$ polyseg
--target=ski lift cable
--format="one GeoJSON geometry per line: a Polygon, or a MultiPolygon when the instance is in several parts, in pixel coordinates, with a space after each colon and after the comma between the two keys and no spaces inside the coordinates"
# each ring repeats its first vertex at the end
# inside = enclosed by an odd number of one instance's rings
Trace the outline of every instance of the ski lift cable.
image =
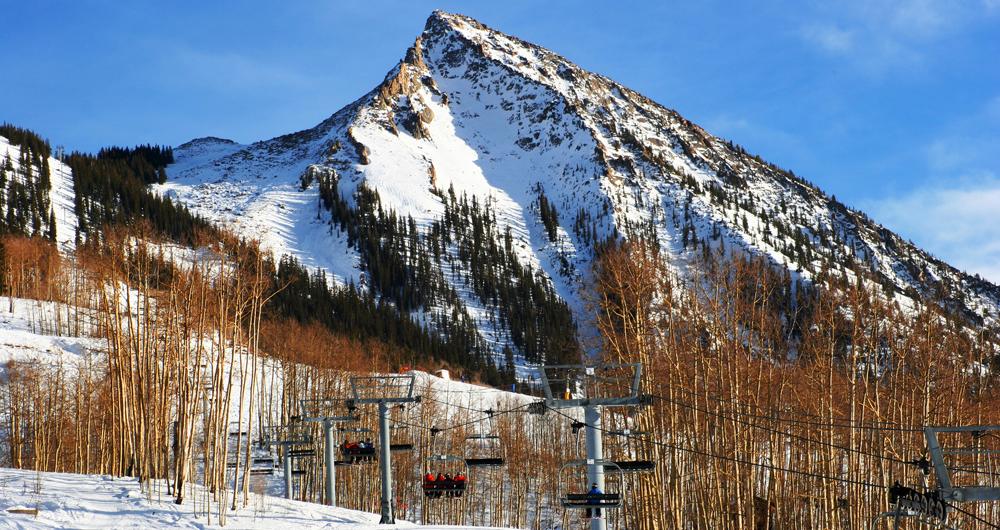
{"type": "Polygon", "coordinates": [[[964,509],[952,503],[944,502],[945,505],[949,508],[965,515],[980,523],[986,524],[988,528],[1000,529],[1000,525],[994,523],[980,517],[974,513],[964,509]]]}
{"type": "MultiPolygon", "coordinates": [[[[651,395],[651,397],[704,413],[713,415],[721,418],[738,422],[751,427],[769,431],[817,444],[831,447],[858,454],[904,464],[912,464],[912,461],[862,451],[800,435],[778,431],[771,427],[733,418],[726,415],[701,408],[689,403],[658,395],[651,395]]],[[[751,417],[789,423],[802,423],[829,428],[844,427],[878,430],[908,432],[920,432],[920,429],[888,427],[878,427],[873,425],[855,424],[848,425],[835,423],[806,421],[769,416],[749,415],[751,417]]],[[[482,410],[451,403],[433,398],[425,398],[429,400],[487,415],[481,418],[441,428],[440,431],[451,430],[492,420],[494,416],[516,412],[528,407],[530,403],[515,408],[501,411],[482,410]]],[[[634,439],[637,435],[601,429],[610,434],[621,435],[634,439]]],[[[427,425],[410,425],[414,427],[428,429],[427,425]]]]}
{"type": "MultiPolygon", "coordinates": [[[[823,416],[799,411],[792,414],[801,418],[813,418],[806,419],[779,417],[777,412],[769,410],[760,405],[720,397],[710,396],[682,388],[674,388],[675,391],[683,393],[698,399],[708,399],[729,406],[755,408],[763,414],[745,414],[752,417],[786,423],[809,425],[825,427],[834,427],[861,430],[870,430],[896,432],[902,432],[923,433],[923,426],[905,425],[899,422],[890,420],[880,421],[874,421],[867,423],[835,422],[831,423],[823,416]]],[[[650,397],[670,401],[671,398],[650,393],[650,397]]],[[[568,379],[549,378],[551,382],[562,382],[568,379]]]]}
{"type": "MultiPolygon", "coordinates": [[[[875,454],[864,451],[851,448],[830,442],[815,439],[810,437],[783,431],[770,427],[749,421],[740,419],[706,409],[704,409],[692,404],[655,395],[651,396],[694,411],[695,411],[744,425],[801,440],[866,456],[910,465],[911,461],[889,456],[875,454]]],[[[832,427],[828,423],[825,427],[832,427]]]]}
{"type": "MultiPolygon", "coordinates": [[[[921,460],[906,460],[894,457],[871,453],[820,440],[775,429],[775,428],[735,418],[728,415],[697,407],[696,405],[658,395],[652,394],[650,397],[672,403],[698,412],[715,416],[729,421],[733,421],[751,427],[821,445],[838,449],[852,453],[902,464],[907,464],[921,467],[921,460]]],[[[879,428],[872,426],[856,426],[862,429],[866,428],[877,431],[902,432],[922,432],[924,429],[909,429],[879,428]]],[[[967,471],[980,474],[995,476],[1000,476],[1000,474],[993,471],[953,468],[957,471],[967,471]]],[[[809,425],[830,428],[845,426],[833,423],[808,422],[809,425]]],[[[796,421],[775,417],[766,417],[762,419],[794,423],[796,421]]],[[[761,418],[751,414],[747,416],[761,418]]]]}
{"type": "Polygon", "coordinates": [[[481,418],[460,423],[439,429],[443,431],[451,430],[461,428],[466,426],[478,424],[488,420],[495,416],[514,413],[521,412],[530,407],[533,403],[529,403],[510,409],[495,412],[491,415],[486,415],[481,418]]]}
{"type": "Polygon", "coordinates": [[[424,395],[423,399],[428,401],[432,401],[441,404],[473,412],[485,413],[489,414],[494,412],[493,409],[488,409],[484,410],[476,408],[470,406],[466,406],[455,403],[454,404],[447,401],[442,401],[438,399],[424,395]]]}
{"type": "MultiPolygon", "coordinates": [[[[821,421],[803,419],[783,418],[773,414],[762,415],[746,414],[749,416],[781,422],[788,423],[830,427],[829,426],[862,430],[869,430],[923,433],[923,428],[912,426],[907,426],[895,421],[874,421],[870,423],[830,422],[824,420],[823,416],[802,412],[796,412],[795,415],[806,418],[815,418],[821,421]]],[[[698,399],[704,398],[730,406],[745,407],[750,407],[766,413],[770,412],[762,406],[730,399],[704,395],[690,390],[675,388],[675,390],[692,396],[698,399]]],[[[652,397],[669,401],[670,398],[658,395],[651,395],[652,397]]]]}
{"type": "MultiPolygon", "coordinates": [[[[872,488],[885,489],[886,485],[863,481],[826,475],[805,471],[787,468],[770,464],[717,454],[709,452],[677,445],[665,442],[650,440],[649,443],[663,447],[682,451],[711,458],[743,464],[765,469],[782,472],[786,472],[819,479],[826,480],[872,488]]],[[[577,419],[564,413],[558,409],[551,408],[549,409],[566,418],[575,421],[577,419]]],[[[596,428],[602,432],[609,432],[602,428],[596,428]]]]}
{"type": "Polygon", "coordinates": [[[969,468],[963,467],[947,466],[950,471],[966,472],[978,475],[983,475],[996,477],[1000,477],[1000,472],[996,472],[988,470],[983,469],[969,468]]]}
{"type": "Polygon", "coordinates": [[[501,415],[524,412],[528,408],[537,402],[532,402],[514,408],[493,412],[492,415],[486,415],[481,418],[468,421],[440,428],[415,422],[410,422],[402,420],[397,420],[396,423],[410,427],[429,431],[442,432],[456,429],[484,422],[489,420],[493,417],[501,415]]]}

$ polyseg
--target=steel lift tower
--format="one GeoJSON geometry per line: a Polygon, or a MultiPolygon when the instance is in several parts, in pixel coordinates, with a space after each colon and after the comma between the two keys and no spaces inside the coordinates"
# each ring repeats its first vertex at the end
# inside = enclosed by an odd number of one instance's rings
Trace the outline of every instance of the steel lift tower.
{"type": "Polygon", "coordinates": [[[359,417],[351,415],[333,415],[325,414],[338,405],[343,404],[343,400],[331,398],[322,398],[320,399],[306,399],[300,400],[301,414],[301,420],[305,422],[320,423],[324,430],[325,449],[324,454],[324,463],[326,468],[325,487],[325,505],[336,506],[336,442],[334,438],[334,429],[338,423],[357,422],[359,417]]]}
{"type": "Polygon", "coordinates": [[[924,475],[924,491],[901,485],[898,481],[888,490],[892,510],[881,514],[876,518],[893,518],[893,529],[900,529],[902,518],[915,517],[921,522],[941,528],[947,528],[949,515],[957,510],[967,517],[978,517],[975,511],[987,511],[985,521],[996,517],[999,510],[995,506],[983,503],[1000,501],[1000,475],[996,471],[996,458],[1000,453],[1000,425],[985,425],[981,426],[928,426],[923,429],[930,461],[926,456],[909,463],[920,468],[924,475]],[[927,479],[933,470],[936,481],[936,488],[926,489],[927,479]],[[965,503],[968,508],[958,507],[965,503]]]}
{"type": "MultiPolygon", "coordinates": [[[[547,406],[554,409],[583,407],[586,441],[586,461],[588,482],[597,484],[601,491],[605,491],[605,468],[608,464],[603,455],[602,422],[602,410],[609,407],[637,407],[649,404],[649,398],[640,394],[642,367],[640,363],[627,364],[561,365],[543,366],[540,372],[547,406]]],[[[591,530],[607,530],[607,520],[602,517],[593,517],[591,521],[591,530]]]]}
{"type": "Polygon", "coordinates": [[[353,397],[347,402],[348,410],[363,404],[377,404],[379,412],[379,457],[381,481],[381,515],[380,524],[395,524],[392,486],[390,409],[391,405],[420,402],[420,397],[413,394],[415,378],[412,374],[379,376],[352,377],[350,381],[353,397]]]}
{"type": "Polygon", "coordinates": [[[301,427],[297,425],[281,425],[268,427],[265,431],[261,445],[269,445],[278,446],[283,448],[282,454],[285,489],[285,499],[293,499],[293,473],[292,460],[295,456],[293,447],[312,444],[312,439],[308,434],[301,432],[301,427]]]}

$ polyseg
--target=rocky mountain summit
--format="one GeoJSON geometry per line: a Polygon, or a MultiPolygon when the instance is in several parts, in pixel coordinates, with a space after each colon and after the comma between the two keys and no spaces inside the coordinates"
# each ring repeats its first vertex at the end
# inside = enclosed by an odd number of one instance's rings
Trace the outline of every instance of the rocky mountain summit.
{"type": "Polygon", "coordinates": [[[766,258],[796,281],[815,282],[832,275],[869,282],[905,307],[932,300],[976,323],[997,322],[1000,288],[942,262],[867,217],[835,200],[802,178],[712,134],[673,111],[605,77],[584,70],[559,55],[456,14],[434,12],[421,35],[379,86],[312,128],[246,146],[213,137],[194,140],[176,148],[169,181],[156,188],[204,216],[226,224],[345,283],[356,283],[441,334],[468,337],[469,347],[519,366],[573,351],[577,336],[588,334],[587,286],[598,244],[613,238],[645,238],[658,244],[683,279],[703,256],[745,253],[766,258]]]}

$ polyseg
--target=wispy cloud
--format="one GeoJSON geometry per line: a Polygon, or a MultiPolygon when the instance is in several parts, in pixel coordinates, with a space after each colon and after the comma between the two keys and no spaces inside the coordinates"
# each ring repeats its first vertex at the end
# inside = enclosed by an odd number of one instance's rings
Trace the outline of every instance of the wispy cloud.
{"type": "Polygon", "coordinates": [[[845,0],[840,2],[822,2],[814,4],[802,20],[798,33],[806,43],[824,53],[843,58],[872,73],[884,73],[895,68],[921,66],[937,41],[959,32],[986,17],[1000,15],[1000,0],[845,0]]]}
{"type": "Polygon", "coordinates": [[[811,24],[802,28],[801,35],[808,41],[813,43],[826,52],[837,53],[842,53],[851,51],[854,46],[854,33],[838,27],[834,25],[820,24],[811,24]]]}
{"type": "Polygon", "coordinates": [[[967,115],[957,117],[924,147],[926,164],[934,178],[902,195],[869,202],[865,206],[876,219],[909,238],[947,262],[1000,284],[1000,150],[1000,94],[986,101],[967,115]]]}
{"type": "Polygon", "coordinates": [[[188,86],[195,84],[219,90],[250,89],[266,88],[270,89],[304,87],[310,82],[310,77],[271,61],[231,51],[214,51],[200,50],[184,47],[179,47],[164,56],[178,80],[188,86]]]}
{"type": "Polygon", "coordinates": [[[971,273],[976,273],[1000,285],[1000,178],[992,173],[984,173],[948,184],[932,184],[904,195],[870,202],[865,206],[875,219],[915,242],[920,246],[955,266],[971,273]]]}
{"type": "Polygon", "coordinates": [[[988,100],[975,110],[967,115],[956,117],[948,126],[938,133],[936,138],[926,146],[925,152],[929,168],[938,173],[965,173],[987,171],[1000,172],[1000,99],[999,95],[988,100]]]}

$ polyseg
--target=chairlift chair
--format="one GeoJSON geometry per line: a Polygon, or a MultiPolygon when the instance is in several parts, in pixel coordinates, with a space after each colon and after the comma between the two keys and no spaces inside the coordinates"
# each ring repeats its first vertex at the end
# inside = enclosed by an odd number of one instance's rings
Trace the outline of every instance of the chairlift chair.
{"type": "Polygon", "coordinates": [[[252,461],[254,465],[269,465],[274,468],[275,464],[275,458],[270,455],[262,457],[254,457],[252,461]]]}
{"type": "Polygon", "coordinates": [[[464,476],[465,480],[453,480],[438,484],[439,480],[428,481],[424,475],[421,476],[422,489],[426,497],[430,499],[447,498],[460,498],[468,488],[468,474],[469,468],[464,457],[453,455],[431,455],[427,460],[428,464],[425,474],[433,475],[431,463],[438,463],[438,475],[441,475],[440,467],[446,468],[452,465],[461,466],[461,471],[452,477],[464,476]]]}
{"type": "Polygon", "coordinates": [[[563,489],[566,482],[563,478],[564,473],[575,468],[584,468],[592,464],[603,465],[605,469],[612,469],[620,474],[621,470],[614,461],[606,460],[576,460],[567,462],[561,466],[559,474],[559,481],[560,495],[562,506],[567,509],[614,509],[622,507],[623,496],[621,492],[607,492],[599,494],[583,493],[563,493],[563,489]]]}
{"type": "MultiPolygon", "coordinates": [[[[253,457],[249,466],[245,470],[251,475],[269,475],[273,474],[275,466],[275,460],[273,456],[268,456],[264,457],[253,457]]],[[[226,464],[227,469],[235,469],[242,466],[238,458],[235,460],[229,460],[226,464]]],[[[295,456],[293,451],[291,456],[295,456]]]]}
{"type": "MultiPolygon", "coordinates": [[[[373,442],[370,447],[361,447],[360,445],[349,447],[342,444],[339,448],[341,454],[345,459],[334,464],[336,465],[346,465],[370,462],[376,460],[376,450],[373,442]]],[[[372,433],[371,429],[367,428],[340,428],[339,431],[346,433],[372,433]]]]}
{"type": "Polygon", "coordinates": [[[606,473],[625,473],[646,472],[654,470],[656,466],[654,461],[640,460],[622,460],[618,461],[615,461],[610,464],[606,464],[604,467],[606,473]]]}
{"type": "Polygon", "coordinates": [[[469,468],[484,467],[502,467],[505,463],[505,451],[499,436],[493,435],[472,435],[466,437],[466,444],[465,463],[469,468]]]}
{"type": "MultiPolygon", "coordinates": [[[[395,452],[401,452],[412,451],[414,448],[414,444],[409,441],[390,443],[390,451],[395,452]]],[[[392,425],[391,429],[395,431],[402,430],[407,430],[407,426],[392,425]]]]}
{"type": "Polygon", "coordinates": [[[249,470],[249,475],[273,475],[276,464],[276,460],[273,456],[267,455],[269,456],[258,457],[254,457],[251,462],[252,462],[249,470]]]}
{"type": "MultiPolygon", "coordinates": [[[[655,462],[650,460],[615,460],[612,465],[605,465],[604,469],[606,473],[631,473],[651,471],[655,469],[655,462]]],[[[639,443],[648,443],[649,433],[641,431],[633,431],[626,429],[622,431],[609,432],[609,434],[641,440],[639,443]]]]}

